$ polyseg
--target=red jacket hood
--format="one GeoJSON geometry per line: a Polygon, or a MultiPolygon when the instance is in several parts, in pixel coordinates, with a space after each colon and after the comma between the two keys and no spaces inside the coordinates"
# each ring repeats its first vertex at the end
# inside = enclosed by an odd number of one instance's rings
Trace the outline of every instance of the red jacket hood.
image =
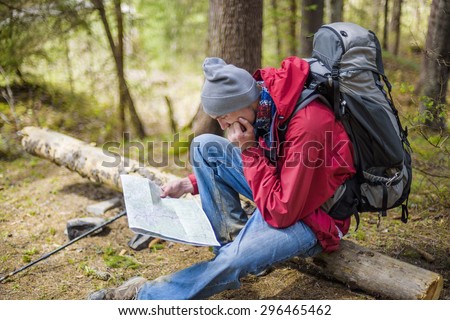
{"type": "Polygon", "coordinates": [[[278,115],[287,119],[294,110],[297,101],[300,95],[308,76],[309,70],[309,64],[304,60],[294,56],[284,59],[279,69],[271,67],[260,69],[255,72],[253,76],[257,81],[264,81],[265,84],[276,106],[278,115]]]}

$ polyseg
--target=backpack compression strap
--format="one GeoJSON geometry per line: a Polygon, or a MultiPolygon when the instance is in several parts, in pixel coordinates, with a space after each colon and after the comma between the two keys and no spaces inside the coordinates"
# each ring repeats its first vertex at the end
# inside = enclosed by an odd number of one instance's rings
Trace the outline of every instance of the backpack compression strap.
{"type": "Polygon", "coordinates": [[[341,115],[342,115],[339,108],[340,106],[340,98],[339,77],[339,67],[335,66],[333,66],[331,74],[330,85],[332,89],[333,104],[333,108],[336,120],[341,120],[341,115]]]}

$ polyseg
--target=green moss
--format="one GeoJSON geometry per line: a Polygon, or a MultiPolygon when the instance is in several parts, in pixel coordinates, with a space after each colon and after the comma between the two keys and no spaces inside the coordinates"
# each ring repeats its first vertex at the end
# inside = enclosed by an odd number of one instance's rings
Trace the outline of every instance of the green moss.
{"type": "Polygon", "coordinates": [[[9,221],[10,217],[11,219],[11,214],[7,213],[1,213],[0,216],[0,223],[9,221]]]}
{"type": "Polygon", "coordinates": [[[402,255],[405,257],[411,258],[417,260],[421,258],[421,256],[416,250],[410,249],[408,248],[403,251],[402,255]]]}
{"type": "Polygon", "coordinates": [[[83,263],[80,268],[86,276],[91,277],[95,277],[96,273],[94,269],[89,266],[85,263],[83,263]]]}
{"type": "Polygon", "coordinates": [[[154,244],[156,245],[152,245],[150,248],[152,252],[157,252],[155,251],[160,250],[164,249],[164,245],[162,244],[154,244]]]}
{"type": "Polygon", "coordinates": [[[28,263],[32,261],[32,256],[37,254],[40,252],[37,249],[33,247],[34,248],[28,249],[26,250],[22,256],[22,259],[24,263],[28,263]]]}
{"type": "Polygon", "coordinates": [[[355,235],[356,240],[361,241],[365,241],[366,239],[366,237],[365,232],[360,229],[358,229],[355,235]]]}
{"type": "Polygon", "coordinates": [[[132,258],[128,256],[121,256],[116,254],[116,250],[110,247],[108,247],[103,255],[103,259],[106,265],[111,268],[123,268],[127,269],[129,268],[134,270],[140,267],[140,264],[132,258]]]}
{"type": "Polygon", "coordinates": [[[50,235],[54,236],[56,233],[56,229],[52,227],[51,227],[48,232],[50,233],[50,235]]]}
{"type": "Polygon", "coordinates": [[[35,248],[34,247],[31,249],[27,249],[25,252],[26,255],[34,255],[39,253],[39,251],[35,248]]]}

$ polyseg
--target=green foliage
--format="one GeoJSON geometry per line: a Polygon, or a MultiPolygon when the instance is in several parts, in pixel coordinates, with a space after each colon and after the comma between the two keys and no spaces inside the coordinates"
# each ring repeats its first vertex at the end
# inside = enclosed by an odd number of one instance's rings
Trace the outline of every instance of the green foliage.
{"type": "MultiPolygon", "coordinates": [[[[400,57],[407,55],[406,54],[414,55],[417,53],[411,51],[411,47],[419,48],[423,46],[428,25],[428,19],[430,7],[430,1],[403,1],[402,5],[401,28],[401,40],[400,38],[401,52],[400,57]]],[[[344,21],[356,23],[375,32],[380,41],[383,41],[384,13],[384,1],[360,0],[345,0],[344,13],[344,21]],[[375,7],[378,3],[378,9],[375,7]]],[[[389,13],[392,12],[394,1],[389,1],[389,13]]],[[[388,25],[388,39],[393,40],[394,36],[390,31],[388,25]]]]}
{"type": "Polygon", "coordinates": [[[442,103],[436,104],[435,100],[427,96],[420,96],[420,100],[423,110],[418,119],[420,121],[423,123],[428,124],[445,121],[448,114],[447,105],[442,103]]]}
{"type": "Polygon", "coordinates": [[[164,245],[162,244],[155,244],[151,246],[150,249],[152,252],[156,252],[156,251],[164,249],[164,245]]]}
{"type": "MultiPolygon", "coordinates": [[[[419,208],[435,207],[450,207],[450,202],[449,188],[450,186],[450,147],[449,134],[444,132],[438,133],[432,131],[428,132],[421,119],[412,128],[409,138],[413,151],[413,181],[411,189],[410,203],[419,208]]],[[[421,118],[416,115],[414,119],[421,118]]]]}
{"type": "Polygon", "coordinates": [[[354,236],[356,240],[360,241],[364,241],[366,238],[365,233],[362,229],[358,229],[355,234],[354,236]]]}
{"type": "MultiPolygon", "coordinates": [[[[83,272],[85,276],[92,278],[99,279],[105,281],[106,281],[112,276],[108,273],[99,271],[94,268],[90,267],[86,262],[83,262],[78,265],[78,268],[83,272]]],[[[74,263],[68,262],[72,264],[74,263]]]]}
{"type": "Polygon", "coordinates": [[[262,62],[263,66],[278,66],[283,59],[288,56],[298,54],[295,52],[291,52],[290,48],[292,44],[296,47],[296,51],[299,52],[299,35],[301,16],[300,6],[297,6],[297,12],[292,12],[290,1],[277,1],[275,10],[273,6],[273,2],[269,1],[264,1],[263,20],[262,62]],[[292,40],[291,29],[291,20],[293,17],[296,21],[296,34],[292,40]],[[278,49],[278,43],[280,46],[278,49]]]}
{"type": "Polygon", "coordinates": [[[25,252],[26,255],[34,255],[40,252],[35,248],[34,247],[31,249],[27,249],[25,252]]]}
{"type": "Polygon", "coordinates": [[[22,259],[24,263],[28,263],[32,261],[32,256],[39,253],[39,251],[35,248],[34,247],[31,249],[27,249],[22,256],[22,259]]]}
{"type": "Polygon", "coordinates": [[[52,227],[48,229],[48,231],[51,236],[55,236],[56,234],[56,229],[52,227]]]}
{"type": "Polygon", "coordinates": [[[399,93],[404,94],[413,94],[415,89],[413,84],[407,83],[408,82],[403,82],[399,85],[401,86],[398,88],[399,93]]]}
{"type": "MultiPolygon", "coordinates": [[[[437,208],[450,207],[449,189],[450,185],[450,132],[446,130],[432,130],[428,124],[437,116],[432,111],[435,107],[433,101],[426,97],[418,97],[415,93],[415,87],[413,83],[417,77],[419,70],[419,59],[413,59],[406,57],[396,57],[387,53],[384,57],[385,68],[389,78],[394,85],[392,93],[396,106],[399,110],[402,124],[408,128],[408,138],[412,148],[413,172],[413,177],[409,204],[411,208],[422,211],[430,207],[437,208]]],[[[441,106],[440,112],[436,114],[449,122],[447,107],[441,106]]]]}
{"type": "Polygon", "coordinates": [[[7,121],[0,122],[0,159],[11,160],[21,156],[22,152],[19,135],[16,130],[29,125],[45,127],[58,131],[67,132],[83,140],[101,142],[111,136],[113,127],[106,125],[106,121],[113,125],[115,121],[105,114],[104,106],[95,103],[86,93],[73,93],[63,87],[47,83],[37,84],[29,85],[11,85],[15,101],[14,112],[9,104],[0,102],[0,113],[7,121]]]}
{"type": "Polygon", "coordinates": [[[8,254],[4,255],[1,255],[0,258],[0,262],[3,263],[7,262],[10,258],[10,255],[8,254]]]}
{"type": "Polygon", "coordinates": [[[103,258],[105,263],[108,267],[115,268],[125,268],[136,269],[140,267],[140,264],[132,258],[128,256],[124,256],[118,255],[116,254],[116,250],[111,247],[107,247],[103,255],[103,258]]]}
{"type": "Polygon", "coordinates": [[[169,1],[163,0],[149,1],[141,0],[136,2],[136,7],[138,14],[130,18],[130,28],[135,28],[139,31],[137,36],[133,42],[133,47],[140,56],[145,57],[145,65],[149,64],[153,68],[160,68],[175,71],[187,58],[191,66],[199,66],[203,60],[206,53],[208,22],[207,18],[208,6],[208,1],[204,0],[183,0],[169,1]]]}
{"type": "Polygon", "coordinates": [[[0,48],[0,61],[4,68],[12,74],[16,73],[20,76],[20,71],[23,65],[28,59],[35,58],[49,60],[48,49],[47,44],[56,45],[59,43],[54,38],[64,36],[71,29],[81,26],[86,26],[84,15],[89,12],[83,3],[78,1],[56,0],[42,0],[38,2],[29,0],[16,0],[12,1],[5,1],[0,4],[0,48]]]}
{"type": "Polygon", "coordinates": [[[310,5],[305,8],[307,12],[308,11],[314,11],[318,9],[318,5],[317,4],[313,4],[311,5],[310,5]]]}

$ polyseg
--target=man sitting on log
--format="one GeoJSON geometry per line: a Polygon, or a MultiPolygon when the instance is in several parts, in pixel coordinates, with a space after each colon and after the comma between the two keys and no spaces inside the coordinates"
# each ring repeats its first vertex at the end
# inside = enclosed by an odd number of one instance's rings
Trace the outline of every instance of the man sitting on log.
{"type": "Polygon", "coordinates": [[[191,161],[194,171],[193,175],[164,185],[162,196],[179,197],[186,193],[200,194],[202,205],[221,246],[214,248],[215,258],[209,261],[199,263],[170,275],[149,281],[141,277],[134,277],[117,288],[100,290],[89,295],[89,299],[203,299],[225,290],[239,288],[240,278],[248,274],[259,274],[270,266],[296,256],[312,256],[322,252],[330,252],[338,249],[341,236],[349,230],[350,220],[334,220],[320,207],[344,181],[354,174],[351,143],[341,123],[335,120],[333,112],[320,102],[316,100],[290,117],[306,81],[309,69],[308,63],[296,57],[290,57],[283,61],[281,69],[267,68],[258,70],[253,76],[246,71],[225,62],[219,58],[207,58],[203,65],[205,80],[201,96],[204,111],[219,122],[222,129],[227,130],[227,139],[215,135],[207,134],[195,138],[191,146],[191,161]],[[241,205],[239,194],[253,200],[257,207],[249,219],[241,205]],[[282,131],[288,119],[290,124],[282,131]]]}

